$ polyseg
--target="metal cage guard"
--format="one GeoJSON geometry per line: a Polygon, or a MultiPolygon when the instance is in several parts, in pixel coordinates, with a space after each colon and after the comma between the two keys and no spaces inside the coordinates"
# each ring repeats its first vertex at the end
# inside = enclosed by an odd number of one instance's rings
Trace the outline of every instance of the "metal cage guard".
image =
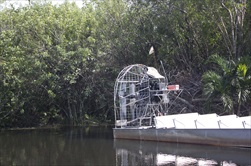
{"type": "Polygon", "coordinates": [[[155,68],[146,66],[141,64],[135,64],[126,67],[120,72],[116,80],[114,88],[114,105],[115,123],[115,127],[129,127],[150,126],[154,126],[153,117],[168,114],[173,102],[171,102],[169,97],[169,93],[173,92],[177,92],[177,98],[180,94],[182,90],[178,88],[174,88],[168,89],[167,81],[165,77],[159,74],[155,68]]]}

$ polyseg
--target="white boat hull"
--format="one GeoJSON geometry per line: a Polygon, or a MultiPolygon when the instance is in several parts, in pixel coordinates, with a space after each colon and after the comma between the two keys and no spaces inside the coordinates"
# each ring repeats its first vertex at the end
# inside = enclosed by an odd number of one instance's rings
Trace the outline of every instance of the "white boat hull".
{"type": "Polygon", "coordinates": [[[180,143],[199,144],[221,146],[245,147],[251,147],[251,129],[166,129],[146,128],[113,128],[114,139],[123,139],[146,140],[152,141],[171,142],[180,143]]]}

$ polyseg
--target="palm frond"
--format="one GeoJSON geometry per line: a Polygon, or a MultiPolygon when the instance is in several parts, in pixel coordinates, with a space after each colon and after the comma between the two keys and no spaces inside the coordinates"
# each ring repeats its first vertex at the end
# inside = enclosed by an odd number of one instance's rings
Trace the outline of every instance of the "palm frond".
{"type": "Polygon", "coordinates": [[[219,69],[223,70],[222,71],[222,72],[227,73],[229,68],[228,69],[229,63],[229,62],[220,56],[216,54],[215,54],[211,56],[210,56],[208,60],[207,59],[207,63],[214,63],[218,65],[219,69]]]}
{"type": "Polygon", "coordinates": [[[221,85],[221,76],[215,72],[213,71],[209,71],[205,73],[204,73],[202,77],[202,80],[204,83],[203,93],[208,97],[212,96],[213,93],[217,94],[220,90],[222,86],[221,85]]]}
{"type": "Polygon", "coordinates": [[[232,98],[228,95],[224,93],[223,95],[222,93],[221,99],[225,110],[228,111],[231,115],[233,113],[232,109],[233,111],[233,102],[232,98]]]}

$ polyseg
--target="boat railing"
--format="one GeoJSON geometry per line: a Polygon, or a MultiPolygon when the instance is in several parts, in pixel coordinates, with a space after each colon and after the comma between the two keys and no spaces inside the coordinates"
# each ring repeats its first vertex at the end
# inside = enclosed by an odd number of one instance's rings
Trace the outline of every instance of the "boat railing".
{"type": "Polygon", "coordinates": [[[184,127],[185,128],[186,127],[184,123],[181,122],[176,119],[173,119],[174,127],[177,128],[176,123],[177,121],[180,125],[181,123],[184,127]]]}
{"type": "Polygon", "coordinates": [[[220,120],[218,120],[218,124],[219,128],[222,128],[221,124],[222,125],[223,125],[228,128],[228,127],[230,127],[225,124],[220,120]]]}
{"type": "Polygon", "coordinates": [[[206,126],[200,122],[196,119],[195,121],[194,119],[196,130],[198,128],[197,123],[198,123],[204,127],[206,126]]]}
{"type": "Polygon", "coordinates": [[[147,105],[146,109],[147,107],[146,111],[150,110],[150,114],[156,114],[156,116],[160,116],[158,115],[161,114],[160,110],[164,110],[163,109],[161,104],[147,104],[147,105]]]}
{"type": "Polygon", "coordinates": [[[123,127],[124,127],[128,125],[137,121],[139,121],[139,126],[142,126],[142,121],[145,120],[149,120],[149,125],[146,126],[151,126],[151,117],[146,117],[142,116],[137,118],[136,118],[130,121],[126,121],[126,122],[122,124],[124,124],[123,127]]]}
{"type": "Polygon", "coordinates": [[[245,121],[242,122],[244,129],[249,128],[251,128],[251,125],[249,124],[245,121]],[[245,127],[248,126],[250,127],[245,127]]]}
{"type": "Polygon", "coordinates": [[[127,120],[116,120],[115,125],[118,126],[122,127],[127,125],[127,120]]]}
{"type": "MultiPolygon", "coordinates": [[[[125,106],[129,106],[135,104],[137,102],[138,102],[148,99],[148,97],[146,97],[136,100],[130,102],[124,105],[125,106]]],[[[123,98],[127,98],[125,97],[120,97],[123,98]]],[[[119,108],[119,107],[118,106],[118,108],[119,108]]]]}

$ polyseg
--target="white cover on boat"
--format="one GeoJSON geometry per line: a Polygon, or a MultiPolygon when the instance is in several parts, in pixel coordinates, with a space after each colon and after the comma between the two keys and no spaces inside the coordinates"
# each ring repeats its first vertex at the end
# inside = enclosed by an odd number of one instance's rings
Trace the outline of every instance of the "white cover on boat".
{"type": "Polygon", "coordinates": [[[219,116],[217,119],[219,127],[220,128],[243,128],[243,124],[242,123],[236,115],[227,115],[225,116],[219,116]]]}
{"type": "Polygon", "coordinates": [[[155,117],[155,124],[156,128],[166,128],[187,129],[220,129],[218,128],[225,129],[236,129],[251,128],[250,124],[251,120],[251,116],[243,117],[239,117],[235,115],[219,116],[216,114],[210,114],[200,115],[197,113],[188,113],[186,114],[168,115],[155,117]]]}
{"type": "Polygon", "coordinates": [[[147,75],[148,75],[154,78],[161,79],[163,79],[166,78],[158,73],[160,72],[156,71],[158,70],[153,67],[147,67],[148,71],[147,69],[147,75]]]}
{"type": "Polygon", "coordinates": [[[194,121],[198,116],[200,114],[196,113],[189,113],[185,114],[179,114],[173,115],[161,116],[155,117],[155,122],[156,128],[194,128],[194,121]]]}
{"type": "Polygon", "coordinates": [[[214,113],[213,114],[209,114],[199,115],[195,122],[195,128],[202,129],[208,128],[212,129],[216,129],[219,128],[218,122],[217,117],[218,119],[218,115],[214,113]]]}

